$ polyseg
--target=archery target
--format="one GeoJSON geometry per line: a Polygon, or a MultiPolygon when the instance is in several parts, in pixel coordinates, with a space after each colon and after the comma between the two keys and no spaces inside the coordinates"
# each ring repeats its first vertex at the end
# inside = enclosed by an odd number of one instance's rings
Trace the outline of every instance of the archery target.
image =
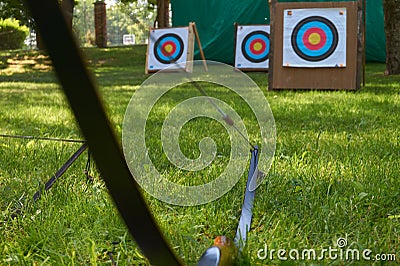
{"type": "Polygon", "coordinates": [[[313,9],[302,9],[284,10],[284,28],[283,61],[283,66],[292,67],[346,67],[346,9],[334,8],[323,8],[319,9],[315,8],[313,9]]]}
{"type": "Polygon", "coordinates": [[[148,52],[147,61],[148,59],[147,66],[150,71],[156,70],[160,70],[168,67],[172,69],[176,69],[183,66],[182,64],[178,68],[177,64],[185,63],[187,59],[188,42],[189,34],[189,30],[187,27],[182,28],[154,29],[150,30],[148,52]]]}
{"type": "Polygon", "coordinates": [[[163,35],[155,42],[154,49],[154,54],[157,60],[165,64],[168,64],[173,63],[179,60],[179,59],[182,55],[184,46],[182,39],[176,34],[172,33],[168,33],[163,35]]]}
{"type": "Polygon", "coordinates": [[[239,69],[268,69],[269,63],[270,41],[269,35],[270,31],[270,25],[238,25],[236,35],[235,60],[235,67],[239,69]]]}

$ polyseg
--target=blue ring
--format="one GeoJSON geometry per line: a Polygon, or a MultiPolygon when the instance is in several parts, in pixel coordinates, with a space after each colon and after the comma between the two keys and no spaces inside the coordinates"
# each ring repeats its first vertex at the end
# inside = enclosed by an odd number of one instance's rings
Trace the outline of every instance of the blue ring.
{"type": "Polygon", "coordinates": [[[300,50],[305,54],[312,57],[317,57],[322,55],[326,53],[332,45],[333,43],[333,34],[331,29],[324,23],[317,21],[314,21],[303,24],[300,28],[297,36],[296,41],[300,50]],[[303,37],[305,33],[309,28],[320,28],[326,35],[326,42],[325,44],[321,49],[317,50],[312,50],[306,47],[304,43],[303,42],[303,37]]]}
{"type": "Polygon", "coordinates": [[[268,56],[269,52],[270,41],[269,40],[266,35],[260,34],[255,34],[248,38],[245,44],[245,48],[246,54],[252,57],[253,59],[258,60],[259,60],[268,56]],[[258,39],[256,38],[263,40],[266,46],[266,48],[264,52],[260,54],[254,54],[251,50],[251,49],[250,45],[253,40],[258,39]]]}

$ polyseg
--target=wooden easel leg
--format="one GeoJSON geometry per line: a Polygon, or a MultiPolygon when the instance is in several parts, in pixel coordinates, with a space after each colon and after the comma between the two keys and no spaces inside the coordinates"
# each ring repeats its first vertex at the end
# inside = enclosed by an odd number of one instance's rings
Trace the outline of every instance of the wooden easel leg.
{"type": "Polygon", "coordinates": [[[191,22],[190,21],[189,26],[192,27],[199,49],[200,53],[200,55],[203,61],[203,65],[206,72],[208,71],[207,63],[206,62],[206,58],[205,58],[201,43],[196,26],[195,22],[191,22]]]}

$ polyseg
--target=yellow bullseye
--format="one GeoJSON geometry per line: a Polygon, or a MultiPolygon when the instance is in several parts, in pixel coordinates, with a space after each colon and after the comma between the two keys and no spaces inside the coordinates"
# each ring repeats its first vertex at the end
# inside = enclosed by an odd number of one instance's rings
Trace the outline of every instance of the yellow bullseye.
{"type": "Polygon", "coordinates": [[[169,54],[172,53],[173,49],[173,46],[171,44],[167,44],[164,48],[165,52],[169,54]]]}
{"type": "Polygon", "coordinates": [[[262,48],[263,47],[261,43],[260,42],[256,42],[253,47],[254,50],[256,51],[260,51],[262,48]]]}
{"type": "Polygon", "coordinates": [[[319,44],[321,40],[321,36],[317,33],[312,33],[311,35],[310,33],[308,40],[310,44],[315,45],[319,44]]]}

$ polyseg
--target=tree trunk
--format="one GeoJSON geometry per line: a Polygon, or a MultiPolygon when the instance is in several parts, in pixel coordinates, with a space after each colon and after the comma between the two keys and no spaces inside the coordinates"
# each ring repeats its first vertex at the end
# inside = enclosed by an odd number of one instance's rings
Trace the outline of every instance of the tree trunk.
{"type": "Polygon", "coordinates": [[[63,12],[65,19],[67,23],[68,28],[72,31],[72,24],[74,5],[74,0],[62,0],[61,4],[61,8],[63,12]]]}
{"type": "Polygon", "coordinates": [[[390,75],[395,74],[400,74],[400,0],[383,0],[384,12],[384,16],[386,39],[386,74],[390,75]]]}
{"type": "Polygon", "coordinates": [[[94,12],[95,32],[95,42],[98,48],[105,48],[107,45],[107,28],[106,24],[107,22],[106,7],[106,3],[103,1],[96,1],[94,4],[94,12]]]}
{"type": "Polygon", "coordinates": [[[36,45],[39,50],[45,50],[45,48],[44,43],[38,30],[37,31],[37,27],[35,31],[36,33],[36,45]]]}
{"type": "Polygon", "coordinates": [[[156,19],[155,24],[158,28],[165,28],[169,27],[169,8],[170,0],[158,0],[157,7],[157,15],[156,19]]]}

